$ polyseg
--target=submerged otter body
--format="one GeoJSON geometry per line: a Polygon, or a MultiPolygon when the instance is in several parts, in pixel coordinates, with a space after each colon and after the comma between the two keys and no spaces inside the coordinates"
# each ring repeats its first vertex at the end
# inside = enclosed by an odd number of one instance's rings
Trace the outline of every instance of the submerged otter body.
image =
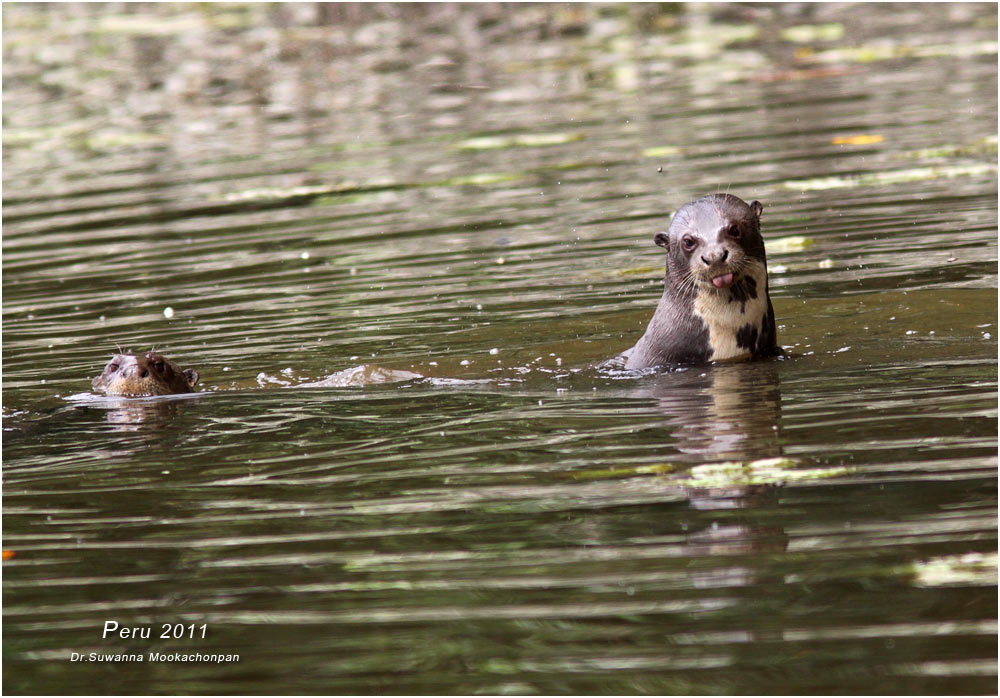
{"type": "Polygon", "coordinates": [[[769,296],[764,243],[760,233],[760,217],[763,207],[758,200],[748,204],[737,197],[726,194],[712,194],[686,204],[676,212],[667,233],[657,233],[654,242],[667,250],[664,292],[645,333],[636,344],[613,361],[627,369],[643,369],[674,364],[698,364],[777,356],[782,353],[776,342],[775,316],[769,296]]]}
{"type": "Polygon", "coordinates": [[[189,393],[197,383],[199,378],[198,372],[193,369],[182,370],[178,365],[159,354],[151,352],[141,355],[129,353],[115,355],[108,363],[101,375],[93,379],[92,384],[93,388],[109,396],[122,397],[145,397],[189,393]]]}

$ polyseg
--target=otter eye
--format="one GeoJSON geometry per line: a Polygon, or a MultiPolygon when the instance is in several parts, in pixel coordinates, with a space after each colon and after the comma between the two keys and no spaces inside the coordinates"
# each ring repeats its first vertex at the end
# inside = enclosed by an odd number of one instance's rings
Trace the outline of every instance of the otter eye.
{"type": "Polygon", "coordinates": [[[689,235],[685,235],[682,239],[682,246],[684,250],[690,252],[696,247],[697,243],[696,239],[689,235]]]}
{"type": "Polygon", "coordinates": [[[741,232],[737,224],[732,224],[728,230],[727,233],[730,237],[735,239],[739,239],[741,235],[741,232]]]}
{"type": "Polygon", "coordinates": [[[111,372],[117,372],[119,368],[119,366],[117,363],[113,363],[108,366],[108,370],[111,372]]]}
{"type": "Polygon", "coordinates": [[[157,373],[163,373],[164,369],[164,362],[160,361],[156,361],[153,363],[153,367],[157,373]]]}

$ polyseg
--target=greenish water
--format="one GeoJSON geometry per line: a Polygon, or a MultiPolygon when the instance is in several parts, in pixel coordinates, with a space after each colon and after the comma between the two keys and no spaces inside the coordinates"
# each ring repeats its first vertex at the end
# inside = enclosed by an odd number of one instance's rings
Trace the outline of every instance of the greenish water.
{"type": "Polygon", "coordinates": [[[997,68],[996,5],[497,6],[127,5],[4,5],[3,166],[3,543],[4,693],[525,693],[992,694],[997,678],[997,68]],[[660,291],[664,259],[651,240],[681,203],[716,189],[763,202],[772,298],[788,359],[617,379],[585,368],[632,345],[645,328],[660,291]],[[77,399],[117,346],[157,349],[200,372],[205,392],[186,398],[114,403],[77,399]],[[360,365],[415,372],[426,378],[363,387],[293,388],[360,365]],[[149,652],[239,654],[238,663],[148,661],[149,652]],[[150,640],[101,638],[105,621],[154,629],[150,640]],[[157,639],[162,624],[206,625],[205,638],[157,639]],[[71,661],[90,654],[142,653],[147,662],[71,661]]]}

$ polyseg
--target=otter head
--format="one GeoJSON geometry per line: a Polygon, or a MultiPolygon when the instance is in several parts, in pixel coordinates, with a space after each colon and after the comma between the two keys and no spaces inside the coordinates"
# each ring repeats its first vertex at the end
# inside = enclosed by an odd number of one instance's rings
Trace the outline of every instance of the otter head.
{"type": "Polygon", "coordinates": [[[129,353],[115,355],[108,363],[101,375],[93,379],[92,385],[94,389],[102,392],[109,396],[124,397],[147,397],[191,392],[199,378],[198,372],[193,369],[182,370],[174,363],[162,355],[152,352],[141,355],[129,353]]]}
{"type": "Polygon", "coordinates": [[[726,194],[712,194],[686,204],[675,213],[668,232],[655,234],[654,242],[668,251],[667,266],[668,285],[678,291],[690,294],[706,291],[720,292],[733,286],[746,277],[758,278],[767,272],[764,245],[760,232],[760,218],[763,207],[759,200],[748,204],[737,197],[726,194]]]}

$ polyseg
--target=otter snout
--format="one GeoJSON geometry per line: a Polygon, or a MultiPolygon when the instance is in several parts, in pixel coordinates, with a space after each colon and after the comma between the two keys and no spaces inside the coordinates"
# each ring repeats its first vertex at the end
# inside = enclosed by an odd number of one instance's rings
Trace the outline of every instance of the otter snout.
{"type": "Polygon", "coordinates": [[[144,357],[127,355],[121,355],[114,358],[113,363],[118,365],[117,371],[112,367],[111,374],[117,373],[122,379],[139,379],[148,377],[149,373],[149,366],[144,357]]]}
{"type": "Polygon", "coordinates": [[[724,244],[717,244],[706,249],[698,256],[705,266],[700,273],[701,277],[717,289],[729,288],[734,282],[736,268],[739,264],[739,255],[724,244]]]}
{"type": "Polygon", "coordinates": [[[724,248],[718,249],[710,251],[706,254],[701,255],[702,260],[706,266],[711,266],[715,264],[721,264],[725,262],[729,255],[729,250],[724,248]]]}
{"type": "Polygon", "coordinates": [[[121,367],[119,370],[119,374],[124,378],[144,378],[148,376],[149,371],[147,366],[136,361],[127,364],[128,359],[124,359],[121,367]]]}

